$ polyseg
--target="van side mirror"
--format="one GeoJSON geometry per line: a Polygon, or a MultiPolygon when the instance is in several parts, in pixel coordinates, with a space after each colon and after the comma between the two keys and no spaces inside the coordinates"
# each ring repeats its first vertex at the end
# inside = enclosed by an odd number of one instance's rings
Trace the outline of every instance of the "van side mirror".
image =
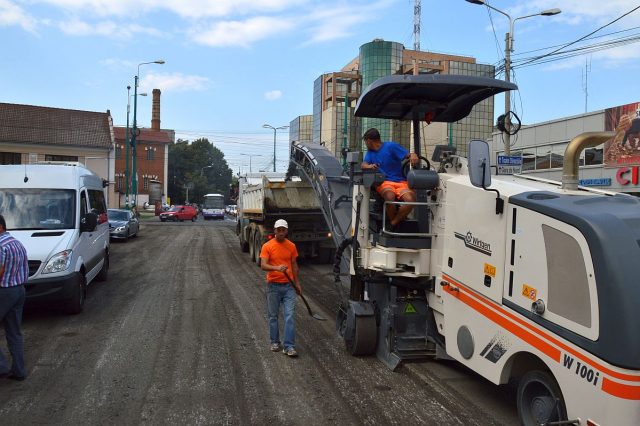
{"type": "Polygon", "coordinates": [[[98,222],[98,215],[92,212],[88,212],[81,218],[80,225],[80,232],[91,232],[95,230],[98,222]]]}
{"type": "Polygon", "coordinates": [[[473,186],[485,188],[491,185],[490,157],[489,146],[487,142],[483,140],[471,140],[469,144],[468,164],[468,168],[470,180],[473,186]]]}

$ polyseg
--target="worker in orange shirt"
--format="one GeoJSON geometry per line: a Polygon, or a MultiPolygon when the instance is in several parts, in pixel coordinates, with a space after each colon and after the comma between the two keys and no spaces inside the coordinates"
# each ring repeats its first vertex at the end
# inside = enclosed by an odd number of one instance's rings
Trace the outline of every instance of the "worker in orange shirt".
{"type": "Polygon", "coordinates": [[[270,350],[274,352],[282,351],[290,357],[297,357],[295,346],[295,310],[296,294],[301,294],[301,289],[298,277],[298,269],[297,260],[298,254],[295,244],[287,239],[288,231],[288,224],[284,219],[279,219],[274,223],[275,237],[263,245],[260,253],[261,263],[261,268],[267,272],[267,304],[269,329],[271,345],[270,350]],[[284,315],[284,346],[280,343],[278,318],[281,304],[283,305],[284,315]],[[293,281],[288,280],[291,276],[293,281]]]}

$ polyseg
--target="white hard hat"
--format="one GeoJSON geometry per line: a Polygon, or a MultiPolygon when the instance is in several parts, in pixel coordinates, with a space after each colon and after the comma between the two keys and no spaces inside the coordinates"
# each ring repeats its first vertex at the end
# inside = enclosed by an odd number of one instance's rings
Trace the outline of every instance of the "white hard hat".
{"type": "Polygon", "coordinates": [[[288,229],[288,224],[285,220],[281,219],[280,219],[275,222],[274,227],[275,228],[283,227],[288,229]]]}

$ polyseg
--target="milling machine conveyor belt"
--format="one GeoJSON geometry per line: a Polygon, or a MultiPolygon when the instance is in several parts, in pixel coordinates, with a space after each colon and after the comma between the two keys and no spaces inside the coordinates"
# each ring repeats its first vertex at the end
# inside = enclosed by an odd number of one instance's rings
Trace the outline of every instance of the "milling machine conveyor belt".
{"type": "Polygon", "coordinates": [[[288,175],[296,174],[310,183],[318,199],[322,211],[337,248],[344,240],[351,237],[350,230],[352,215],[351,187],[349,178],[344,172],[339,160],[335,157],[324,147],[315,143],[294,142],[291,147],[290,166],[288,175]]]}

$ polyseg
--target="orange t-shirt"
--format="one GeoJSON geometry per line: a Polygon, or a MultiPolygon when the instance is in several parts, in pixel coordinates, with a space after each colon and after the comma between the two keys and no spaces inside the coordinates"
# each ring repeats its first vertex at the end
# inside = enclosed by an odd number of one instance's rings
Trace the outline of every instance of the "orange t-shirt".
{"type": "MultiPolygon", "coordinates": [[[[260,254],[260,258],[265,259],[268,264],[275,266],[283,265],[287,266],[287,273],[292,280],[294,279],[292,267],[292,261],[298,257],[298,253],[295,244],[286,239],[281,243],[274,238],[263,245],[260,254]]],[[[276,271],[267,271],[267,282],[288,283],[289,281],[283,272],[276,271]]]]}

